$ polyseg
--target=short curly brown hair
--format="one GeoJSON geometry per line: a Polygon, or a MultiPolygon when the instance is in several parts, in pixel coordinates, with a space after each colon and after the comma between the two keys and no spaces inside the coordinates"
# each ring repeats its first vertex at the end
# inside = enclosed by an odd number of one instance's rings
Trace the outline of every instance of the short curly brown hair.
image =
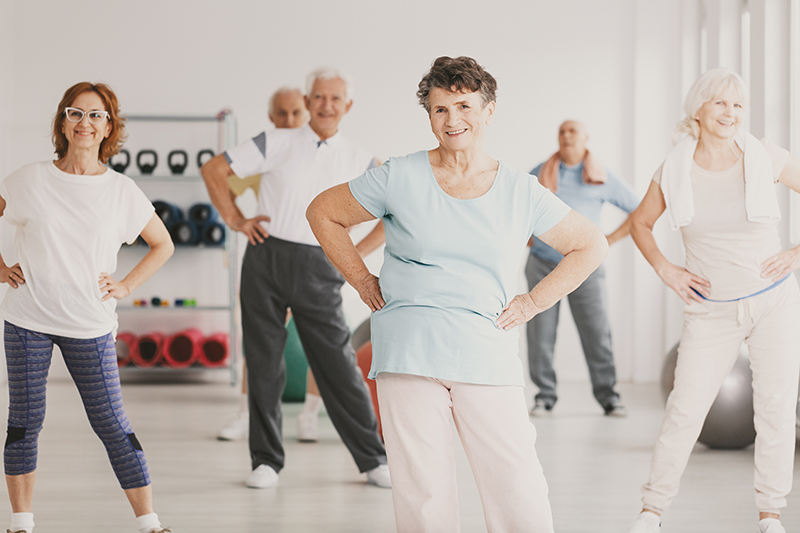
{"type": "Polygon", "coordinates": [[[95,92],[101,99],[109,115],[108,119],[111,126],[111,133],[101,143],[99,151],[99,159],[101,163],[106,164],[110,158],[118,153],[126,140],[125,119],[120,113],[117,96],[109,86],[102,83],[80,82],[67,89],[62,98],[53,121],[52,140],[59,160],[66,156],[69,144],[63,130],[65,118],[65,109],[71,105],[79,95],[85,92],[95,92]]]}
{"type": "Polygon", "coordinates": [[[443,56],[434,61],[428,73],[423,77],[418,86],[417,96],[421,104],[430,115],[430,105],[429,101],[430,91],[434,88],[442,88],[450,91],[467,92],[479,92],[483,108],[490,102],[496,101],[497,82],[494,77],[490,74],[472,58],[465,56],[454,58],[443,56]]]}

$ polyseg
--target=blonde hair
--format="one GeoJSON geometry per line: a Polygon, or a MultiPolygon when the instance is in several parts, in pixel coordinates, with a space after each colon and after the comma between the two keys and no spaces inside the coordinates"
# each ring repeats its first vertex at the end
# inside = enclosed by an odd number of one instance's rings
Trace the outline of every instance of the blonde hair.
{"type": "Polygon", "coordinates": [[[672,141],[676,142],[686,134],[699,139],[700,127],[695,117],[697,113],[704,104],[719,97],[732,88],[738,92],[747,105],[749,101],[749,95],[743,80],[739,74],[727,68],[718,67],[703,74],[697,79],[688,92],[683,103],[683,109],[685,116],[676,126],[672,141]]]}

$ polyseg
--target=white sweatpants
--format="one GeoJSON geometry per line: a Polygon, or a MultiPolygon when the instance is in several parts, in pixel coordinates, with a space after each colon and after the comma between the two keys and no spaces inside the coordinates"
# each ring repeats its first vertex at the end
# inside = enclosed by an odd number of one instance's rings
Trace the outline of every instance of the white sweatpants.
{"type": "Polygon", "coordinates": [[[741,342],[748,344],[753,378],[753,397],[757,435],[755,443],[755,499],[759,511],[776,513],[786,505],[786,497],[792,485],[798,381],[800,377],[800,292],[793,275],[789,280],[761,295],[730,303],[694,302],[684,309],[684,322],[675,375],[675,384],[667,402],[666,411],[656,443],[651,465],[649,481],[643,487],[643,507],[660,513],[666,510],[678,490],[680,478],[703,426],[705,419],[723,381],[735,363],[741,342]]]}
{"type": "Polygon", "coordinates": [[[553,533],[553,525],[547,486],[535,449],[536,431],[529,419],[522,387],[467,384],[405,374],[379,373],[377,381],[379,404],[393,488],[392,492],[398,533],[455,533],[459,531],[459,521],[452,421],[453,419],[478,486],[488,531],[492,533],[553,533]]]}

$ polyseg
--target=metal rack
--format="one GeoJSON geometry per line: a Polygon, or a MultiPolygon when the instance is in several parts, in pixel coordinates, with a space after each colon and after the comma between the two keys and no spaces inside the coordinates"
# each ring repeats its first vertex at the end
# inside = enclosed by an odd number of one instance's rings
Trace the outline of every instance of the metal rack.
{"type": "MultiPolygon", "coordinates": [[[[224,267],[227,271],[227,303],[223,305],[212,304],[189,307],[136,307],[130,304],[117,306],[117,310],[121,314],[120,329],[123,330],[124,317],[136,317],[140,319],[148,313],[155,313],[159,322],[170,313],[193,313],[224,312],[228,313],[229,357],[229,366],[221,369],[230,371],[230,380],[232,385],[237,384],[238,354],[237,287],[236,287],[238,255],[236,234],[225,225],[225,245],[218,247],[223,256],[224,267]]],[[[236,118],[229,109],[224,109],[215,115],[199,116],[159,115],[127,115],[128,126],[139,123],[149,123],[180,124],[203,123],[217,124],[216,141],[216,154],[222,153],[226,149],[236,145],[236,118]]],[[[181,187],[204,183],[198,169],[196,173],[184,175],[162,174],[135,174],[129,175],[133,180],[144,184],[180,184],[181,187]]],[[[163,367],[149,369],[131,368],[130,372],[142,372],[157,371],[161,373],[168,372],[197,372],[201,370],[218,370],[193,367],[186,369],[171,369],[163,367]]],[[[169,275],[169,261],[153,278],[169,275]]],[[[178,245],[175,254],[195,252],[178,245]]],[[[208,250],[216,247],[199,245],[198,249],[208,250]]],[[[170,126],[158,126],[159,130],[168,130],[170,126]]],[[[128,369],[124,367],[120,370],[124,372],[128,369]]],[[[131,249],[138,248],[132,245],[131,249]]]]}

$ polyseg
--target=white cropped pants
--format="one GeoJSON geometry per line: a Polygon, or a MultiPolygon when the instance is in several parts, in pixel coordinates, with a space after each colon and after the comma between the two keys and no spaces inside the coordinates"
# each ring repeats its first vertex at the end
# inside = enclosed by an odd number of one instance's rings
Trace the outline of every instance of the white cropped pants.
{"type": "Polygon", "coordinates": [[[792,275],[786,282],[762,294],[736,302],[693,302],[684,309],[684,323],[675,373],[674,388],[668,399],[664,419],[656,442],[648,481],[643,488],[643,507],[660,513],[666,510],[678,490],[680,478],[701,431],[707,414],[723,381],[735,363],[742,341],[748,344],[753,378],[753,397],[757,437],[755,443],[755,499],[759,511],[776,513],[787,504],[785,496],[791,491],[794,458],[796,414],[800,373],[800,291],[792,275]]]}
{"type": "Polygon", "coordinates": [[[459,527],[456,475],[452,420],[461,439],[479,490],[489,533],[553,533],[553,525],[547,485],[535,450],[536,430],[530,421],[522,387],[468,384],[412,375],[385,373],[378,374],[377,384],[380,409],[389,466],[393,484],[392,493],[398,533],[458,533],[459,527]]]}

